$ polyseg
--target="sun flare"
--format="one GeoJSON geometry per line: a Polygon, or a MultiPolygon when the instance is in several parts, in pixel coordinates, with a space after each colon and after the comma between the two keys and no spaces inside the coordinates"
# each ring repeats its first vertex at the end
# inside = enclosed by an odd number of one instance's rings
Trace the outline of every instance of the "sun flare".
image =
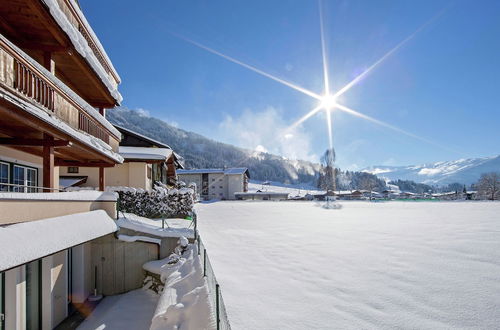
{"type": "Polygon", "coordinates": [[[333,95],[325,95],[321,100],[320,106],[326,110],[333,110],[337,105],[337,98],[333,95]]]}

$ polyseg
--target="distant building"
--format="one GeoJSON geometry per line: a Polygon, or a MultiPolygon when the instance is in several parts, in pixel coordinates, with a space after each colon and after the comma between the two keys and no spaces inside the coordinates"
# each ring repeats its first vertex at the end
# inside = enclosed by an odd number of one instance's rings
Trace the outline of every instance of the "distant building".
{"type": "Polygon", "coordinates": [[[205,169],[177,170],[178,180],[188,183],[194,182],[197,185],[200,198],[204,200],[217,199],[227,199],[232,200],[236,199],[235,193],[242,192],[246,193],[248,190],[248,182],[250,175],[247,168],[230,168],[226,169],[205,169]]]}
{"type": "MultiPolygon", "coordinates": [[[[258,191],[254,192],[236,192],[235,195],[235,199],[242,200],[271,200],[276,201],[285,200],[289,199],[289,193],[285,192],[271,192],[258,191]]],[[[305,200],[305,198],[301,197],[297,197],[292,199],[296,200],[305,200]]]]}

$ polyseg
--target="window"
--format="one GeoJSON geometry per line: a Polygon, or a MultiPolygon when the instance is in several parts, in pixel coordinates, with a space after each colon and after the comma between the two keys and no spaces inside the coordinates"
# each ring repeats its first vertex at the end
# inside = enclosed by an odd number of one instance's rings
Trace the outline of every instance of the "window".
{"type": "Polygon", "coordinates": [[[220,189],[223,189],[223,186],[219,186],[220,189]]]}
{"type": "MultiPolygon", "coordinates": [[[[8,183],[10,182],[10,164],[6,163],[0,162],[0,183],[8,183]]],[[[0,191],[8,191],[9,189],[9,187],[5,185],[2,185],[0,184],[0,191]]]]}
{"type": "Polygon", "coordinates": [[[27,167],[18,165],[14,165],[13,172],[13,178],[12,183],[16,185],[13,189],[13,191],[18,192],[36,192],[36,188],[37,184],[37,169],[27,167]]]}
{"type": "Polygon", "coordinates": [[[68,173],[79,173],[79,167],[68,167],[67,172],[68,173]]]}
{"type": "Polygon", "coordinates": [[[213,189],[215,189],[215,186],[210,187],[213,189]]]}
{"type": "Polygon", "coordinates": [[[216,181],[215,180],[215,178],[212,178],[212,182],[216,181]]]}

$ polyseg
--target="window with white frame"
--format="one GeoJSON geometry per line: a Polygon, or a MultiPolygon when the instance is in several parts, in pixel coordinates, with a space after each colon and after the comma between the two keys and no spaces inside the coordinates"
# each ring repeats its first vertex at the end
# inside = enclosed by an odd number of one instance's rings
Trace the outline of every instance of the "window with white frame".
{"type": "Polygon", "coordinates": [[[13,174],[12,183],[16,185],[13,189],[13,191],[18,192],[36,192],[36,188],[37,184],[37,169],[19,165],[14,165],[13,170],[13,174]]]}
{"type": "Polygon", "coordinates": [[[1,185],[1,183],[9,183],[10,181],[10,164],[2,162],[0,162],[0,191],[8,191],[9,189],[10,188],[6,185],[1,185]]]}

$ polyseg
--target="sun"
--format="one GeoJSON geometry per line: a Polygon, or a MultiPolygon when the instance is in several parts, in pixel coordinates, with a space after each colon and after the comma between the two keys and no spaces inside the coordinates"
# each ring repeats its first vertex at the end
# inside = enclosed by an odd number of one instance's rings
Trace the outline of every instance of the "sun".
{"type": "Polygon", "coordinates": [[[330,110],[334,109],[337,105],[337,99],[334,95],[330,95],[330,94],[322,97],[320,105],[320,107],[325,109],[326,110],[330,110]]]}

